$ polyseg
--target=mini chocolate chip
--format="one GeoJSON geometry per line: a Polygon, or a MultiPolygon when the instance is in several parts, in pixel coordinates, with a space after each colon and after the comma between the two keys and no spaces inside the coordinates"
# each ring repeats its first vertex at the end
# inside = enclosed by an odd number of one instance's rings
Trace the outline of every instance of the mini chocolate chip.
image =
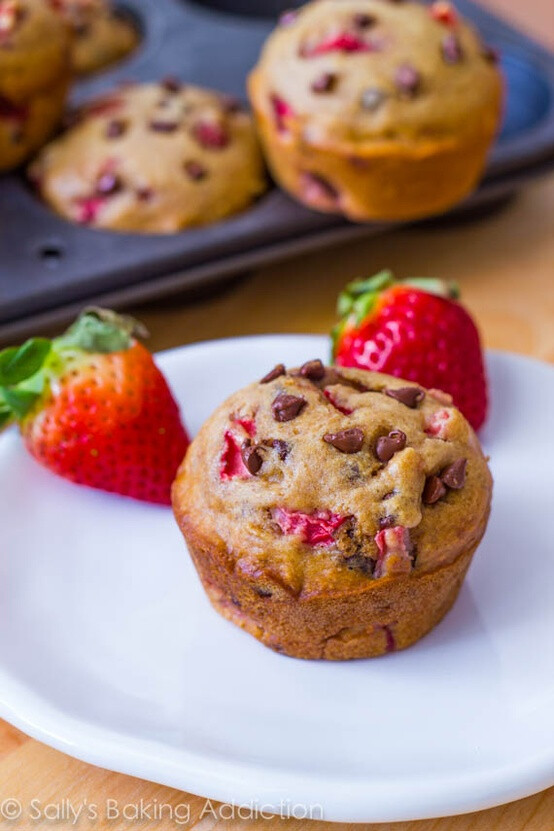
{"type": "Polygon", "coordinates": [[[243,110],[243,106],[240,100],[234,96],[228,95],[224,95],[220,97],[220,104],[222,108],[225,113],[230,115],[235,114],[243,110]]]}
{"type": "Polygon", "coordinates": [[[155,119],[149,122],[149,129],[155,132],[166,133],[172,133],[176,131],[179,126],[178,122],[174,121],[164,121],[155,119]]]}
{"type": "Polygon", "coordinates": [[[195,181],[199,181],[207,177],[207,170],[202,164],[198,162],[193,160],[189,160],[184,163],[184,169],[187,174],[191,180],[195,181]]]}
{"type": "Polygon", "coordinates": [[[279,363],[262,378],[259,383],[263,384],[268,383],[276,379],[281,376],[286,374],[286,369],[283,363],[279,363]]]}
{"type": "Polygon", "coordinates": [[[171,93],[176,93],[180,91],[182,86],[181,82],[176,78],[172,76],[168,76],[161,81],[161,86],[167,91],[171,93]]]}
{"type": "Polygon", "coordinates": [[[265,445],[273,448],[276,450],[281,461],[284,461],[290,451],[290,448],[287,442],[279,439],[270,439],[261,443],[265,445]]]}
{"type": "Polygon", "coordinates": [[[256,475],[259,471],[263,463],[263,459],[258,450],[258,446],[252,446],[249,440],[246,440],[243,444],[241,450],[242,459],[247,469],[252,475],[256,475]]]}
{"type": "Polygon", "coordinates": [[[352,555],[344,558],[344,563],[349,570],[359,570],[368,575],[372,575],[376,565],[376,561],[371,558],[360,553],[356,553],[352,555]]]}
{"type": "Polygon", "coordinates": [[[91,29],[90,24],[83,22],[79,22],[72,25],[72,31],[76,34],[77,38],[81,39],[90,33],[91,29]]]}
{"type": "Polygon", "coordinates": [[[482,51],[482,57],[488,62],[496,65],[499,61],[499,56],[497,50],[494,49],[485,45],[482,51]]]}
{"type": "Polygon", "coordinates": [[[391,388],[384,390],[385,394],[412,409],[416,407],[424,398],[424,390],[419,387],[412,386],[393,389],[391,388]]]}
{"type": "Polygon", "coordinates": [[[443,38],[441,46],[444,61],[449,64],[455,64],[460,62],[463,58],[463,51],[459,39],[455,33],[449,33],[443,38]]]}
{"type": "Polygon", "coordinates": [[[360,99],[360,103],[363,109],[372,112],[376,111],[383,103],[386,97],[385,92],[378,88],[374,87],[369,87],[363,91],[360,99]]]}
{"type": "Polygon", "coordinates": [[[356,453],[360,451],[363,445],[364,435],[363,431],[359,428],[350,428],[333,433],[328,433],[323,436],[323,440],[334,447],[341,452],[349,454],[356,453]]]}
{"type": "Polygon", "coordinates": [[[384,516],[379,518],[379,527],[382,529],[393,527],[395,526],[397,521],[395,515],[384,516]]]}
{"type": "Polygon", "coordinates": [[[419,90],[421,83],[421,73],[412,64],[406,63],[397,67],[394,78],[397,89],[404,95],[408,97],[414,97],[419,90]]]}
{"type": "Polygon", "coordinates": [[[102,195],[111,195],[122,189],[122,184],[120,178],[114,173],[107,172],[100,175],[96,184],[96,193],[102,195]]]}
{"type": "Polygon", "coordinates": [[[444,469],[441,473],[441,480],[449,489],[460,489],[465,485],[467,458],[460,458],[455,461],[444,469]]]}
{"type": "Polygon", "coordinates": [[[317,381],[322,379],[325,375],[325,368],[321,360],[316,359],[303,363],[299,371],[300,376],[307,378],[310,380],[317,381]]]}
{"type": "Polygon", "coordinates": [[[376,17],[370,14],[364,13],[356,13],[353,19],[354,25],[359,28],[365,29],[373,26],[377,21],[376,17]]]}
{"type": "Polygon", "coordinates": [[[256,587],[255,590],[258,595],[263,598],[268,598],[272,597],[272,593],[271,590],[260,587],[256,587]]]}
{"type": "Polygon", "coordinates": [[[337,74],[329,72],[324,72],[313,81],[310,88],[315,93],[323,93],[332,91],[335,87],[337,82],[337,74]]]}
{"type": "Polygon", "coordinates": [[[274,419],[279,422],[287,422],[296,418],[307,404],[304,398],[284,393],[280,393],[274,400],[272,404],[272,411],[274,419]]]}
{"type": "Polygon", "coordinates": [[[395,453],[401,451],[406,446],[406,437],[405,433],[399,430],[393,430],[386,436],[380,437],[377,441],[375,450],[375,454],[379,460],[384,463],[388,462],[393,457],[395,453]]]}
{"type": "Polygon", "coordinates": [[[121,119],[113,119],[107,124],[105,132],[105,137],[109,139],[113,139],[121,137],[125,133],[127,129],[127,122],[121,119]]]}
{"type": "Polygon", "coordinates": [[[138,200],[143,202],[147,202],[151,200],[153,196],[153,190],[148,187],[137,188],[136,192],[138,200]]]}
{"type": "Polygon", "coordinates": [[[430,505],[435,503],[443,497],[446,492],[446,487],[438,476],[434,475],[427,478],[423,491],[422,498],[423,503],[430,505]]]}

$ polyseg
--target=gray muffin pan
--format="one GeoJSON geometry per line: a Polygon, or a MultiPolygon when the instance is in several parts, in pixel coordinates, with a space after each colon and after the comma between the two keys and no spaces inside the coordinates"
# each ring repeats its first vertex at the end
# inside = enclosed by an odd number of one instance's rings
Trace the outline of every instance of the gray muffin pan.
{"type": "MultiPolygon", "coordinates": [[[[240,272],[302,251],[319,248],[350,237],[378,234],[390,226],[382,224],[355,225],[335,216],[319,214],[300,206],[275,187],[242,214],[212,225],[167,236],[113,233],[74,225],[56,216],[36,197],[19,172],[0,178],[0,340],[5,341],[54,322],[62,323],[84,305],[91,302],[118,307],[179,292],[203,290],[240,272]]],[[[142,46],[131,57],[114,68],[75,85],[72,103],[80,103],[127,80],[155,80],[171,75],[245,99],[245,79],[284,4],[278,0],[226,0],[126,0],[121,9],[134,17],[143,34],[142,46]]],[[[456,7],[479,27],[486,41],[499,52],[507,83],[507,104],[502,131],[490,155],[486,176],[478,191],[452,214],[468,214],[519,189],[530,178],[542,175],[554,162],[554,57],[536,43],[468,0],[457,0],[456,7]]]]}

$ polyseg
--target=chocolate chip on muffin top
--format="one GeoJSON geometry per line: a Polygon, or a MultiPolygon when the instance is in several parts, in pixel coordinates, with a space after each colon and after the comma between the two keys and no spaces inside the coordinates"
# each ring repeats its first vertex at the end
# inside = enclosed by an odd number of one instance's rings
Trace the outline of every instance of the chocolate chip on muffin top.
{"type": "Polygon", "coordinates": [[[205,424],[191,450],[190,463],[205,473],[189,495],[201,525],[203,515],[217,517],[217,531],[230,551],[243,551],[238,568],[270,570],[295,591],[313,591],[322,580],[336,586],[435,569],[455,556],[459,542],[484,520],[480,514],[472,518],[468,510],[490,485],[487,467],[475,435],[461,414],[439,393],[377,373],[326,366],[314,359],[293,370],[279,363],[258,382],[230,397],[205,424]]]}

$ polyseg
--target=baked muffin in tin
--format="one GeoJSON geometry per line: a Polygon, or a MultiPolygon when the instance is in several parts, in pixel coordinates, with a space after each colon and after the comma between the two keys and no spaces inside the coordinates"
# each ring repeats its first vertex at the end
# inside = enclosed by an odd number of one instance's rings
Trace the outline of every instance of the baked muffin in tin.
{"type": "Polygon", "coordinates": [[[67,26],[46,0],[0,0],[0,171],[12,169],[24,161],[47,140],[61,119],[71,74],[70,54],[71,36],[67,26]]]}
{"type": "Polygon", "coordinates": [[[30,174],[45,201],[61,215],[71,221],[93,227],[125,231],[171,233],[192,226],[207,224],[231,215],[246,207],[266,186],[264,167],[252,119],[236,102],[217,93],[169,78],[159,83],[128,85],[90,103],[77,113],[73,126],[43,149],[31,167],[30,174]]]}
{"type": "Polygon", "coordinates": [[[451,607],[488,521],[493,481],[475,433],[446,394],[378,373],[325,367],[318,361],[309,361],[298,370],[277,366],[266,377],[229,397],[208,420],[193,441],[173,486],[173,509],[205,589],[216,610],[275,650],[300,658],[346,659],[375,656],[411,645],[429,631],[451,607]]]}
{"type": "Polygon", "coordinates": [[[74,38],[72,50],[72,59],[74,70],[78,75],[86,75],[108,67],[129,55],[138,45],[140,38],[138,30],[132,21],[117,11],[109,0],[54,0],[55,4],[71,28],[74,38]]]}
{"type": "Polygon", "coordinates": [[[462,199],[475,187],[483,171],[487,152],[497,131],[501,114],[502,84],[494,54],[449,3],[439,0],[429,7],[419,3],[385,0],[318,0],[285,15],[267,41],[249,80],[250,95],[268,160],[276,180],[297,199],[318,210],[342,213],[355,220],[408,220],[443,211],[462,199]]]}

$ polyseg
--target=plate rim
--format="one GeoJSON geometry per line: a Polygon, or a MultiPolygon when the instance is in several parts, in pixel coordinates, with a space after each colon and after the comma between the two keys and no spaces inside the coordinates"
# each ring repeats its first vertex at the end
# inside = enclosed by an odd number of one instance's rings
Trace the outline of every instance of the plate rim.
{"type": "MultiPolygon", "coordinates": [[[[436,818],[482,810],[532,795],[554,785],[554,750],[523,762],[517,758],[510,764],[461,776],[452,774],[427,781],[413,777],[412,789],[402,795],[407,779],[373,782],[358,780],[343,780],[335,776],[293,772],[171,747],[160,741],[139,738],[67,713],[16,678],[0,663],[0,716],[31,737],[84,762],[230,804],[251,806],[253,801],[279,809],[282,798],[292,805],[324,805],[324,820],[346,822],[389,822],[436,818]]],[[[282,341],[311,343],[318,354],[330,346],[326,335],[276,333],[224,338],[197,342],[156,353],[156,358],[169,363],[189,352],[255,341],[282,341]]],[[[554,366],[544,361],[503,350],[487,350],[487,360],[529,364],[554,373],[554,366]]]]}

